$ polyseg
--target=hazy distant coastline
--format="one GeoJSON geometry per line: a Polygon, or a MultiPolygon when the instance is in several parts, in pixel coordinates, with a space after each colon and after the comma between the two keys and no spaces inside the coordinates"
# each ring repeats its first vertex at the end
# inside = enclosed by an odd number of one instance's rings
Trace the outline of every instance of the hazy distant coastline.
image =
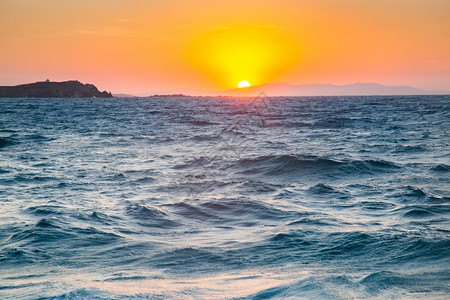
{"type": "Polygon", "coordinates": [[[262,92],[266,93],[267,95],[286,96],[372,96],[395,95],[425,95],[448,94],[450,93],[449,91],[430,91],[416,88],[409,86],[389,86],[376,83],[358,83],[360,82],[346,85],[320,84],[302,84],[298,85],[285,83],[278,83],[268,84],[240,89],[232,89],[225,92],[224,95],[256,95],[262,92]]]}
{"type": "MultiPolygon", "coordinates": [[[[436,90],[425,90],[416,88],[409,86],[389,86],[376,83],[356,83],[345,85],[321,84],[301,84],[277,83],[270,83],[246,88],[236,88],[223,91],[206,91],[186,89],[176,89],[159,92],[156,94],[180,94],[194,96],[256,96],[263,92],[268,96],[367,96],[400,95],[429,95],[450,94],[450,91],[436,90]]],[[[155,94],[147,93],[149,94],[141,94],[138,96],[151,96],[155,94]]]]}
{"type": "Polygon", "coordinates": [[[111,98],[115,97],[120,98],[151,97],[218,97],[222,96],[229,97],[254,97],[262,93],[268,96],[292,97],[297,96],[387,96],[410,95],[443,95],[450,94],[450,91],[436,90],[425,90],[416,88],[409,86],[389,86],[376,83],[356,83],[345,85],[321,84],[306,84],[272,83],[265,84],[243,88],[236,88],[223,91],[208,91],[189,89],[175,89],[149,93],[131,94],[119,93],[101,92],[92,84],[84,84],[78,81],[53,82],[48,81],[12,86],[0,86],[0,97],[8,97],[15,98],[22,97],[29,98],[33,97],[52,98],[111,98]]]}
{"type": "MultiPolygon", "coordinates": [[[[140,97],[177,96],[204,96],[209,97],[224,96],[253,97],[258,95],[263,92],[268,96],[360,96],[370,96],[425,95],[437,95],[450,94],[450,91],[438,90],[425,90],[416,88],[409,86],[389,86],[376,83],[356,83],[345,85],[321,84],[301,84],[277,83],[270,83],[246,88],[236,88],[223,91],[209,91],[190,89],[175,89],[135,94],[137,95],[123,95],[126,97],[140,97]]],[[[113,94],[117,97],[121,97],[121,94],[113,94]]]]}
{"type": "Polygon", "coordinates": [[[0,97],[21,98],[31,98],[35,97],[46,98],[90,98],[94,97],[101,98],[113,98],[112,94],[106,91],[100,92],[97,87],[91,84],[84,84],[78,81],[53,82],[47,81],[43,82],[39,82],[14,86],[0,86],[0,97]]]}

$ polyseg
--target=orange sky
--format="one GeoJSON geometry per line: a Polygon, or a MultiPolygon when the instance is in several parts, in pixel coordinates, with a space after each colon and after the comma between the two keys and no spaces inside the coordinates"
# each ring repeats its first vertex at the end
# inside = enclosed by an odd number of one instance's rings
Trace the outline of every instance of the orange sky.
{"type": "Polygon", "coordinates": [[[0,85],[12,85],[49,79],[55,81],[75,79],[94,84],[102,90],[127,93],[163,92],[173,89],[223,90],[236,87],[239,81],[248,80],[254,85],[270,82],[346,84],[356,82],[375,82],[391,85],[410,85],[421,88],[450,90],[450,0],[328,0],[306,1],[297,0],[219,1],[193,0],[189,1],[169,0],[160,1],[116,0],[0,0],[0,85]]]}

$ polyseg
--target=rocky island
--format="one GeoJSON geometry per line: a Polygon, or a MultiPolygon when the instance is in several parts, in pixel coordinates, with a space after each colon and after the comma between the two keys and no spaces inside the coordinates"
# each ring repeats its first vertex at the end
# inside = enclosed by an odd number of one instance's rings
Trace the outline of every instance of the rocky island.
{"type": "Polygon", "coordinates": [[[39,82],[14,86],[0,86],[0,97],[22,98],[20,97],[29,98],[35,97],[36,98],[90,98],[94,97],[101,98],[111,98],[113,97],[111,93],[105,91],[101,92],[93,84],[84,84],[78,81],[52,82],[48,80],[44,82],[39,82]]]}

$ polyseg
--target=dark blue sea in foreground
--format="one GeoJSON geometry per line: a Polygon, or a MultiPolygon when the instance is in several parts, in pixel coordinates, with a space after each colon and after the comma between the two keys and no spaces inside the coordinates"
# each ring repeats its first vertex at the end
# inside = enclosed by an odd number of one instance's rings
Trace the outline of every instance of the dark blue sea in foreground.
{"type": "Polygon", "coordinates": [[[207,98],[89,99],[0,99],[0,299],[286,299],[424,299],[444,299],[450,297],[450,96],[266,98],[262,96],[254,99],[207,98]]]}

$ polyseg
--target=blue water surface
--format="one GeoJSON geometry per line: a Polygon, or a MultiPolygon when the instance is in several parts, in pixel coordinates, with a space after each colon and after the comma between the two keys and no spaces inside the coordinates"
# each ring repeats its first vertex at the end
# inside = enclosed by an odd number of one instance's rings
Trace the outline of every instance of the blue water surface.
{"type": "Polygon", "coordinates": [[[178,98],[174,97],[123,99],[0,99],[0,299],[261,299],[385,299],[444,299],[450,296],[450,96],[317,97],[271,98],[262,96],[255,98],[178,98]]]}

